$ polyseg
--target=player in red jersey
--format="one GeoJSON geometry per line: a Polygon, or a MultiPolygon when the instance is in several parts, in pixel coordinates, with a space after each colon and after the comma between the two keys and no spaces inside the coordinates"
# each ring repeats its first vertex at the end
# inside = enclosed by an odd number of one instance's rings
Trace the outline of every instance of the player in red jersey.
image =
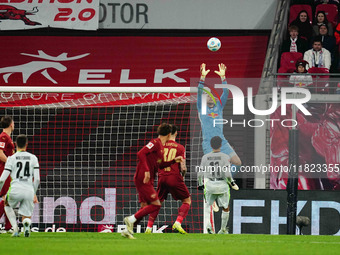
{"type": "MultiPolygon", "coordinates": [[[[160,201],[163,202],[167,197],[169,192],[175,200],[181,200],[182,204],[178,212],[178,216],[172,228],[182,234],[188,233],[182,228],[181,224],[183,220],[187,215],[191,204],[191,199],[189,191],[184,182],[184,177],[187,170],[184,159],[181,163],[174,164],[169,167],[159,170],[159,174],[157,190],[160,201]]],[[[172,125],[171,137],[164,147],[164,161],[167,162],[172,160],[177,157],[181,156],[185,159],[185,147],[175,141],[176,137],[178,133],[176,125],[172,125]]],[[[145,233],[151,233],[153,224],[158,214],[152,213],[154,214],[150,214],[147,228],[145,233]]]]}
{"type": "MultiPolygon", "coordinates": [[[[14,148],[15,148],[12,140],[10,136],[12,132],[14,129],[14,122],[10,116],[5,116],[1,118],[0,125],[3,129],[2,133],[0,135],[0,176],[4,170],[4,167],[8,157],[13,155],[14,153],[14,148]]],[[[0,203],[0,219],[4,213],[5,215],[5,232],[9,231],[11,229],[11,225],[5,213],[5,207],[4,200],[5,202],[5,197],[10,186],[11,179],[12,178],[8,177],[4,184],[2,189],[0,192],[0,198],[1,196],[2,200],[0,203]]]]}
{"type": "Polygon", "coordinates": [[[134,239],[133,234],[133,227],[134,223],[141,220],[146,215],[156,212],[158,213],[161,207],[161,204],[153,185],[158,168],[165,168],[177,162],[181,162],[183,158],[178,156],[169,162],[163,162],[163,152],[164,144],[169,140],[171,133],[171,125],[163,123],[158,128],[157,132],[159,136],[155,139],[152,140],[137,153],[138,158],[138,162],[134,180],[139,196],[139,201],[141,204],[141,209],[133,215],[124,218],[124,222],[126,225],[126,230],[122,231],[122,236],[130,239],[134,239]]]}

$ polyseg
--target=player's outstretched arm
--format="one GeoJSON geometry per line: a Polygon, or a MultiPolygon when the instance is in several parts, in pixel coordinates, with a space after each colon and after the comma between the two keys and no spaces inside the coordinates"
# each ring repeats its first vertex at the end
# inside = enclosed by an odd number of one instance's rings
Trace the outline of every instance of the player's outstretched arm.
{"type": "Polygon", "coordinates": [[[204,81],[206,77],[210,71],[211,70],[206,70],[206,64],[204,63],[202,63],[200,67],[200,72],[201,76],[200,77],[200,81],[204,81]]]}
{"type": "MultiPolygon", "coordinates": [[[[218,71],[213,71],[220,76],[222,83],[223,84],[227,84],[226,78],[226,74],[227,68],[225,65],[225,64],[222,63],[218,65],[219,69],[218,71]]],[[[225,106],[228,98],[229,90],[227,88],[223,88],[223,92],[221,96],[221,100],[222,106],[223,107],[225,106]]]]}
{"type": "Polygon", "coordinates": [[[214,72],[218,75],[219,75],[222,80],[222,81],[226,79],[226,76],[225,76],[227,68],[225,65],[226,64],[220,63],[222,64],[218,64],[219,70],[217,71],[215,70],[214,72]]]}
{"type": "Polygon", "coordinates": [[[202,63],[200,67],[200,79],[198,87],[197,98],[197,108],[200,112],[201,108],[201,101],[204,84],[205,78],[210,71],[211,70],[206,70],[206,64],[204,63],[202,63]]]}

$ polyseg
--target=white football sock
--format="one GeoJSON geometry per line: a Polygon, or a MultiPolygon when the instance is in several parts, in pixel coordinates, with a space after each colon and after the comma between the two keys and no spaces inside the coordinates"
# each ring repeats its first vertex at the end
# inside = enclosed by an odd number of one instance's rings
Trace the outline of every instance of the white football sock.
{"type": "Polygon", "coordinates": [[[204,219],[205,231],[207,227],[210,227],[211,229],[210,213],[211,215],[211,207],[208,203],[204,203],[204,219]]]}
{"type": "Polygon", "coordinates": [[[18,232],[18,227],[15,213],[13,209],[9,206],[5,206],[5,209],[4,207],[7,216],[13,228],[14,232],[18,232]]]}
{"type": "Polygon", "coordinates": [[[222,211],[221,218],[221,230],[226,230],[227,225],[229,218],[229,216],[230,212],[228,212],[222,211]]]}
{"type": "Polygon", "coordinates": [[[31,225],[31,219],[27,218],[25,218],[22,223],[23,223],[24,227],[28,222],[28,229],[31,225]]]}
{"type": "Polygon", "coordinates": [[[133,223],[135,223],[137,220],[134,215],[132,215],[128,217],[129,221],[133,223]]]}

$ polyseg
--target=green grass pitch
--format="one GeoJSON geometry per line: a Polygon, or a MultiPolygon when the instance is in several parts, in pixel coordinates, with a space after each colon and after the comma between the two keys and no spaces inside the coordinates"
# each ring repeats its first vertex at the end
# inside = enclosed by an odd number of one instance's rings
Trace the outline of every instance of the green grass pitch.
{"type": "Polygon", "coordinates": [[[50,255],[55,254],[61,255],[66,254],[153,254],[196,254],[244,254],[248,255],[259,254],[309,254],[339,254],[340,248],[340,236],[319,236],[255,235],[219,235],[197,234],[179,235],[181,234],[135,234],[136,240],[123,239],[118,233],[84,233],[32,233],[30,238],[24,238],[22,235],[18,238],[13,238],[8,234],[1,234],[0,237],[1,254],[33,254],[35,255],[46,254],[50,255]]]}

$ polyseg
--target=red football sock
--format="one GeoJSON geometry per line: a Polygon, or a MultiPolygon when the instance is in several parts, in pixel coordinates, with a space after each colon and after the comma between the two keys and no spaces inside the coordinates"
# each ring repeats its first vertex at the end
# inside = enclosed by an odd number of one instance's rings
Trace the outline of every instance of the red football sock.
{"type": "Polygon", "coordinates": [[[155,220],[157,218],[159,211],[158,209],[157,211],[155,211],[150,214],[147,226],[148,227],[152,228],[155,220]]]}
{"type": "Polygon", "coordinates": [[[180,223],[182,223],[183,219],[187,216],[190,206],[188,203],[183,203],[181,207],[180,206],[178,216],[176,220],[176,221],[180,223]]]}
{"type": "Polygon", "coordinates": [[[5,230],[10,230],[12,226],[6,214],[5,215],[5,230]]]}
{"type": "MultiPolygon", "coordinates": [[[[135,227],[139,224],[142,219],[136,219],[138,220],[134,223],[134,227],[135,227]]],[[[139,208],[142,209],[144,207],[139,208]]]]}
{"type": "Polygon", "coordinates": [[[0,203],[0,219],[5,212],[4,209],[5,205],[4,207],[4,201],[3,199],[0,203]]]}
{"type": "Polygon", "coordinates": [[[161,205],[155,205],[151,204],[149,205],[148,205],[143,208],[142,208],[134,215],[137,220],[137,221],[141,219],[147,215],[152,213],[156,211],[157,211],[157,215],[161,207],[161,205]]]}

